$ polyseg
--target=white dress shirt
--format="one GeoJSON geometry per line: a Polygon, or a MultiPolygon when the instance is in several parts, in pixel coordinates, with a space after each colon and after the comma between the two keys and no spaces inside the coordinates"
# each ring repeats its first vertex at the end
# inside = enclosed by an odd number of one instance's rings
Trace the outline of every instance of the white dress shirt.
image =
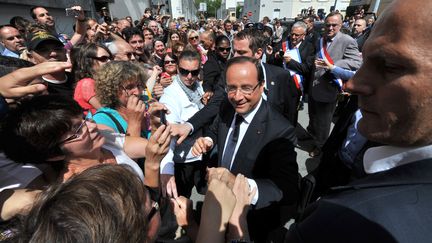
{"type": "Polygon", "coordinates": [[[432,158],[432,145],[425,145],[427,146],[407,147],[383,146],[369,148],[365,153],[363,161],[364,168],[366,173],[370,174],[384,171],[389,170],[398,166],[414,162],[425,159],[432,158]]]}

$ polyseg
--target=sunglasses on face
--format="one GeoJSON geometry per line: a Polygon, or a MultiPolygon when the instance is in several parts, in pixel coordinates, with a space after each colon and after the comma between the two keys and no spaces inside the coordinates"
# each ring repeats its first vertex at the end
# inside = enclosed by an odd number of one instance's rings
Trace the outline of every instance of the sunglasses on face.
{"type": "Polygon", "coordinates": [[[190,74],[193,76],[198,76],[200,72],[200,69],[192,70],[187,70],[180,67],[179,66],[179,71],[182,76],[188,76],[190,74]]]}
{"type": "Polygon", "coordinates": [[[189,40],[192,40],[200,38],[197,36],[192,36],[194,37],[189,37],[189,40]]]}
{"type": "Polygon", "coordinates": [[[165,65],[172,64],[176,64],[175,60],[165,60],[164,63],[165,65]]]}
{"type": "Polygon", "coordinates": [[[101,56],[99,57],[91,57],[91,58],[99,61],[103,63],[105,63],[112,60],[113,59],[109,56],[101,56]]]}
{"type": "Polygon", "coordinates": [[[230,52],[231,51],[231,47],[224,48],[222,47],[218,47],[218,50],[221,52],[225,52],[223,51],[230,52]]]}

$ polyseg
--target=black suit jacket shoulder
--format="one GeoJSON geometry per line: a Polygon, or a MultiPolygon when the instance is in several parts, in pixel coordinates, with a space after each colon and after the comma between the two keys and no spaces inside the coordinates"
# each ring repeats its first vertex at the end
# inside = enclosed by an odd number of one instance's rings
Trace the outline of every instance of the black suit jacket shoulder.
{"type": "MultiPolygon", "coordinates": [[[[236,154],[231,170],[234,175],[240,173],[255,180],[259,189],[259,199],[255,208],[263,208],[275,203],[281,202],[283,204],[296,204],[298,197],[298,167],[296,161],[296,153],[294,149],[296,139],[293,126],[278,112],[263,100],[261,106],[255,115],[245,134],[236,154]]],[[[222,157],[222,153],[235,112],[232,107],[224,107],[211,127],[209,136],[217,143],[219,164],[222,157]]]]}
{"type": "Polygon", "coordinates": [[[430,228],[432,221],[432,210],[430,206],[432,202],[432,158],[403,165],[386,171],[373,174],[348,186],[339,188],[331,195],[320,200],[308,208],[309,216],[289,231],[285,242],[430,242],[432,235],[430,228]]]}
{"type": "Polygon", "coordinates": [[[204,91],[214,91],[215,87],[216,84],[221,83],[221,85],[224,85],[225,81],[224,77],[225,73],[225,63],[222,62],[214,51],[211,51],[208,56],[208,60],[206,62],[203,67],[203,80],[204,78],[203,85],[204,91]]]}
{"type": "Polygon", "coordinates": [[[300,93],[296,86],[294,81],[291,76],[289,72],[280,67],[264,63],[263,65],[265,70],[266,82],[267,87],[268,91],[267,96],[267,101],[279,111],[283,115],[290,121],[292,125],[296,126],[297,122],[297,108],[300,97],[300,93]]]}

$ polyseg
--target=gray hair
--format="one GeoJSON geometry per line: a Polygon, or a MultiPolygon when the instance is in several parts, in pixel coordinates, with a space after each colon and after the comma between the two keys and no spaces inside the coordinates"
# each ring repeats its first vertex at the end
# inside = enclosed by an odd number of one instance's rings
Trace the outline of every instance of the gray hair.
{"type": "Polygon", "coordinates": [[[306,23],[305,23],[302,21],[298,21],[296,22],[292,25],[291,29],[298,28],[302,28],[305,32],[307,31],[307,27],[306,23]]]}

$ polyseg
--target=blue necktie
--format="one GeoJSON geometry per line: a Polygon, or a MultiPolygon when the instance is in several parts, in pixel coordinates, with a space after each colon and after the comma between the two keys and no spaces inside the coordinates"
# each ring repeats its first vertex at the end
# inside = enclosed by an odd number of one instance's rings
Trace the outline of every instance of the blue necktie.
{"type": "Polygon", "coordinates": [[[235,117],[235,124],[234,129],[233,129],[228,137],[227,143],[223,156],[221,163],[221,166],[226,168],[230,171],[231,164],[238,138],[241,123],[245,120],[243,118],[241,115],[237,114],[235,117]]]}

